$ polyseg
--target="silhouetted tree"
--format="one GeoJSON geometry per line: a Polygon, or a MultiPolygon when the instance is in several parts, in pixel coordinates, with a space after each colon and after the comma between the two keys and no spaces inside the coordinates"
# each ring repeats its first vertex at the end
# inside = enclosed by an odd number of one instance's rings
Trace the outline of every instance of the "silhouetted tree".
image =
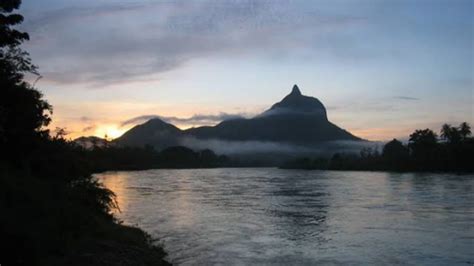
{"type": "Polygon", "coordinates": [[[409,148],[411,152],[412,157],[415,161],[418,168],[427,168],[430,163],[435,156],[435,152],[437,147],[437,135],[430,129],[426,129],[422,130],[417,130],[409,136],[409,148]]]}
{"type": "Polygon", "coordinates": [[[418,148],[422,149],[425,148],[431,148],[437,145],[437,135],[430,129],[425,129],[423,130],[417,130],[409,136],[409,146],[412,150],[413,152],[417,151],[418,148]]]}
{"type": "Polygon", "coordinates": [[[456,143],[460,141],[461,137],[460,131],[456,127],[452,127],[452,126],[448,124],[444,124],[442,127],[441,132],[441,137],[449,143],[456,143]]]}
{"type": "MultiPolygon", "coordinates": [[[[109,259],[100,258],[104,252],[102,243],[110,243],[121,251],[117,261],[108,264],[133,264],[131,260],[138,260],[147,253],[156,254],[145,234],[139,230],[119,225],[110,212],[116,205],[113,192],[104,188],[92,175],[88,165],[92,160],[85,156],[85,150],[64,139],[65,131],[60,128],[52,138],[45,128],[50,122],[51,106],[42,98],[42,94],[23,79],[26,73],[38,74],[27,53],[20,48],[20,44],[29,38],[27,34],[12,28],[23,21],[22,15],[10,13],[19,7],[21,0],[0,0],[0,199],[0,235],[3,244],[0,259],[1,265],[90,265],[77,254],[88,254],[98,261],[107,261],[113,256],[107,256],[109,259]],[[122,258],[125,250],[134,250],[128,255],[130,263],[123,263],[122,258]]],[[[159,265],[163,254],[154,256],[154,262],[150,265],[159,265]]]]}
{"type": "Polygon", "coordinates": [[[471,129],[470,125],[466,122],[464,122],[460,124],[459,129],[460,137],[461,135],[462,140],[466,140],[467,138],[471,136],[471,129]]]}
{"type": "Polygon", "coordinates": [[[408,148],[404,146],[401,142],[396,139],[394,139],[387,143],[384,147],[382,152],[382,156],[386,165],[391,169],[396,169],[407,168],[409,157],[409,153],[408,148]]]}
{"type": "Polygon", "coordinates": [[[0,90],[1,95],[0,100],[0,145],[2,148],[0,152],[0,158],[17,161],[22,157],[31,152],[37,145],[39,140],[47,136],[49,132],[43,128],[51,122],[50,114],[52,110],[51,106],[42,98],[42,94],[24,80],[24,74],[29,73],[38,75],[36,66],[32,64],[28,54],[20,48],[22,42],[29,39],[28,34],[12,28],[23,21],[23,17],[18,14],[11,14],[13,10],[18,9],[21,1],[17,0],[0,1],[0,90]]]}
{"type": "Polygon", "coordinates": [[[471,133],[469,124],[464,122],[457,128],[447,124],[443,125],[441,132],[441,137],[447,141],[439,143],[437,140],[437,136],[431,129],[417,130],[410,135],[408,147],[396,139],[389,142],[383,147],[382,155],[379,155],[378,149],[364,148],[361,150],[359,155],[339,153],[334,154],[331,159],[319,158],[312,160],[309,158],[302,158],[289,161],[282,165],[283,168],[300,169],[322,169],[345,170],[384,170],[407,171],[447,171],[470,172],[474,172],[474,139],[470,137],[471,133]]]}
{"type": "Polygon", "coordinates": [[[451,128],[452,128],[450,124],[443,124],[440,132],[441,134],[440,133],[441,138],[446,139],[444,140],[448,140],[450,136],[451,132],[451,128]]]}
{"type": "Polygon", "coordinates": [[[199,152],[199,157],[201,165],[201,166],[206,167],[213,167],[217,166],[218,158],[218,157],[213,151],[209,149],[206,149],[199,152]]]}
{"type": "MultiPolygon", "coordinates": [[[[16,47],[21,44],[24,40],[28,40],[29,38],[28,34],[24,32],[21,32],[15,29],[11,28],[11,26],[21,23],[23,20],[23,16],[16,14],[10,14],[13,10],[18,9],[21,3],[21,0],[2,0],[0,3],[0,47],[4,47],[7,46],[12,47],[16,47]]],[[[20,59],[24,61],[24,58],[20,59]]]]}

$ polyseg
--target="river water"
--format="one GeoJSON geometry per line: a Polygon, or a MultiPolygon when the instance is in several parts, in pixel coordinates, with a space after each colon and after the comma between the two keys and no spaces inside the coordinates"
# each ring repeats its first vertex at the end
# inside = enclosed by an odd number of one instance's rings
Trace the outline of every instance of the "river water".
{"type": "Polygon", "coordinates": [[[380,265],[393,264],[416,265],[474,265],[474,175],[394,173],[286,170],[271,168],[223,169],[155,170],[123,172],[109,172],[96,175],[105,185],[116,193],[121,212],[116,215],[127,224],[139,226],[156,238],[168,253],[168,260],[177,265],[350,265],[373,264],[380,265]]]}

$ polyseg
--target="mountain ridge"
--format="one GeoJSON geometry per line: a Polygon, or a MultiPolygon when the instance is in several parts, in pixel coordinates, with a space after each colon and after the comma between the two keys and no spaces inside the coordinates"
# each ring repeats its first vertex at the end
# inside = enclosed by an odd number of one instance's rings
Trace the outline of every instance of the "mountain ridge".
{"type": "Polygon", "coordinates": [[[165,122],[158,118],[151,119],[143,124],[134,127],[114,141],[120,145],[129,146],[137,146],[152,145],[160,149],[180,144],[181,138],[194,138],[202,140],[247,141],[260,141],[304,145],[338,140],[361,141],[358,137],[332,123],[328,119],[325,107],[317,98],[303,95],[297,85],[294,85],[290,94],[284,97],[280,102],[276,103],[263,113],[252,118],[237,118],[223,121],[214,126],[204,126],[182,130],[171,124],[165,122]]]}

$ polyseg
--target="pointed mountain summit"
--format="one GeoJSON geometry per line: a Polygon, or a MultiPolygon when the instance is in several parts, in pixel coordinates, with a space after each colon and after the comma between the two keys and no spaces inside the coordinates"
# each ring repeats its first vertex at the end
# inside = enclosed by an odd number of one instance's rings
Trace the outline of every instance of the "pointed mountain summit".
{"type": "Polygon", "coordinates": [[[274,104],[271,108],[261,115],[271,115],[292,114],[290,113],[296,114],[298,113],[307,115],[311,114],[320,116],[325,119],[327,119],[326,109],[322,103],[316,98],[302,95],[300,90],[297,85],[294,85],[292,91],[278,103],[274,104]]]}
{"type": "Polygon", "coordinates": [[[302,94],[298,86],[295,84],[292,89],[292,93],[291,91],[290,95],[294,95],[301,96],[302,94]]]}
{"type": "Polygon", "coordinates": [[[306,145],[316,144],[328,141],[345,140],[360,141],[361,139],[328,121],[325,106],[316,98],[303,95],[297,85],[293,85],[292,92],[262,114],[250,119],[240,118],[224,121],[215,126],[206,126],[184,130],[180,130],[172,125],[156,119],[131,129],[116,141],[125,145],[140,146],[151,144],[158,148],[175,145],[185,138],[191,137],[204,140],[251,141],[273,142],[306,145]]]}

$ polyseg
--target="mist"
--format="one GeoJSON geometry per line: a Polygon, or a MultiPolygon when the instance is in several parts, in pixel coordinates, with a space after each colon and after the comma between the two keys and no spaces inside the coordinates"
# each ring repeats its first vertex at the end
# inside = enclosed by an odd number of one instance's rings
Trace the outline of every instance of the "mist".
{"type": "Polygon", "coordinates": [[[380,142],[360,141],[331,141],[309,145],[299,145],[287,143],[263,141],[229,141],[217,139],[213,139],[205,140],[192,137],[184,137],[178,141],[180,145],[188,147],[195,150],[211,149],[218,154],[233,156],[246,156],[266,154],[284,155],[293,157],[304,156],[316,156],[327,157],[331,156],[335,153],[350,153],[359,154],[360,151],[365,148],[379,149],[384,143],[380,142]]]}

